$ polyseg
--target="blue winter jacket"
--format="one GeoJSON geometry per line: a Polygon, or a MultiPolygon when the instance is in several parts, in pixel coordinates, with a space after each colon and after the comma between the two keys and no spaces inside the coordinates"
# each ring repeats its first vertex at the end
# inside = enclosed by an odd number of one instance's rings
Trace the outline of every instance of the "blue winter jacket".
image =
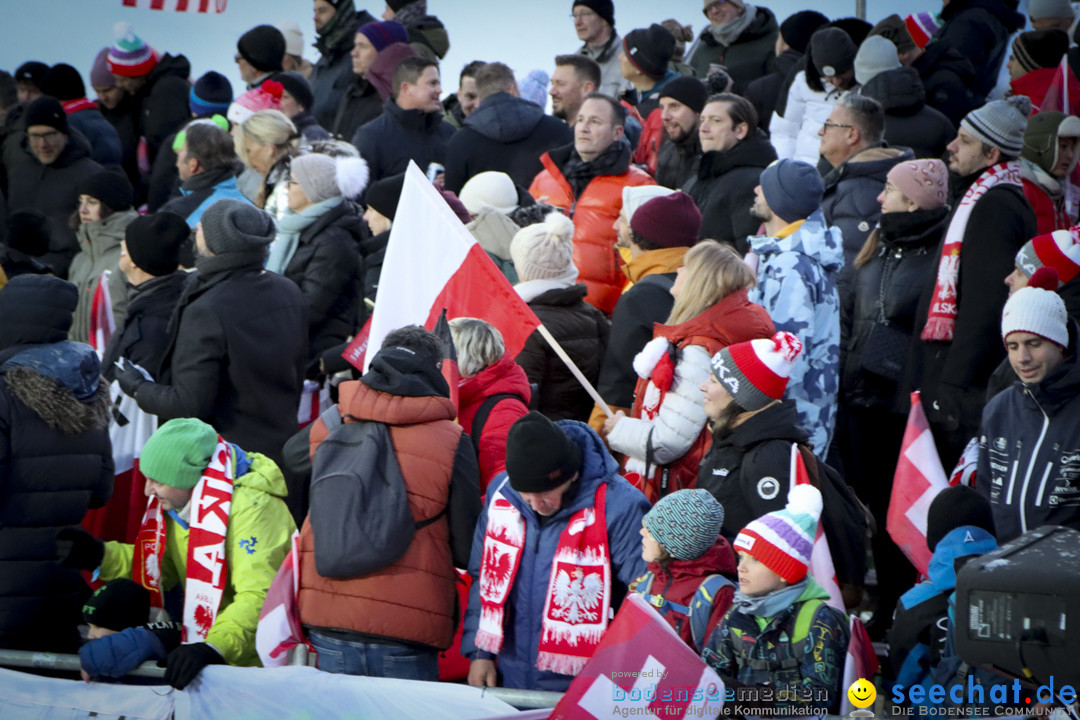
{"type": "Polygon", "coordinates": [[[785,396],[795,401],[800,424],[809,434],[816,455],[823,460],[827,453],[834,428],[839,378],[840,318],[835,278],[844,263],[842,235],[839,228],[827,226],[822,210],[817,210],[795,230],[785,237],[756,236],[748,238],[751,250],[759,256],[757,287],[750,289],[749,300],[765,307],[778,331],[786,331],[798,336],[804,347],[791,373],[785,396]]]}
{"type": "Polygon", "coordinates": [[[86,109],[75,112],[68,116],[69,125],[83,134],[90,143],[91,151],[91,158],[103,166],[120,166],[123,161],[123,151],[119,135],[116,129],[104,116],[98,109],[86,109]]]}
{"type": "Polygon", "coordinates": [[[159,637],[147,626],[137,626],[88,642],[79,648],[80,667],[93,679],[123,677],[147,661],[163,660],[167,657],[168,649],[159,637]]]}
{"type": "Polygon", "coordinates": [[[500,486],[506,498],[521,512],[526,524],[525,547],[505,608],[503,645],[497,659],[498,669],[502,676],[502,686],[537,690],[566,691],[573,677],[536,669],[541,632],[541,622],[549,585],[551,566],[561,533],[574,513],[591,505],[600,483],[607,482],[606,520],[612,569],[612,609],[616,609],[626,593],[627,586],[647,569],[641,557],[640,531],[643,517],[650,507],[644,495],[619,475],[617,463],[606,450],[599,436],[584,422],[565,420],[557,423],[582,450],[583,464],[579,479],[564,496],[564,507],[541,524],[538,517],[517,492],[511,488],[505,473],[495,478],[489,487],[487,503],[476,525],[468,570],[473,579],[462,639],[462,653],[474,659],[489,658],[494,656],[477,648],[474,641],[480,617],[479,574],[489,506],[500,486]]]}

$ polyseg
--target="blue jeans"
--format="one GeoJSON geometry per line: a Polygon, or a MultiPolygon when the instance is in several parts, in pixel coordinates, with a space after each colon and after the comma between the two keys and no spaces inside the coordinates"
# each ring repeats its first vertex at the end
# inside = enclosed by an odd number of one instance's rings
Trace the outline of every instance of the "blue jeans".
{"type": "Polygon", "coordinates": [[[438,681],[438,650],[427,650],[402,644],[346,640],[311,630],[309,636],[310,643],[317,649],[317,668],[327,672],[351,675],[429,681],[438,681]]]}

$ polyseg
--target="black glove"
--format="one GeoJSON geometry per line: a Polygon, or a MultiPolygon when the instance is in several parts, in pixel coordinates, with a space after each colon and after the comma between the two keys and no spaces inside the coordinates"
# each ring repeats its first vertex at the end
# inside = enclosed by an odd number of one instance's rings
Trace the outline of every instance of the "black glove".
{"type": "Polygon", "coordinates": [[[166,654],[170,653],[175,649],[181,645],[182,631],[182,627],[180,623],[168,621],[160,621],[147,624],[143,626],[157,637],[164,647],[166,654]]]}
{"type": "Polygon", "coordinates": [[[175,689],[182,690],[193,681],[206,666],[213,664],[225,664],[224,658],[212,647],[204,642],[183,645],[170,652],[166,660],[165,681],[175,689]]]}
{"type": "Polygon", "coordinates": [[[115,368],[115,378],[124,393],[133,398],[134,398],[139,387],[148,381],[144,375],[127,360],[120,360],[122,367],[115,368]]]}
{"type": "Polygon", "coordinates": [[[102,563],[105,553],[105,546],[103,542],[81,528],[75,527],[67,527],[58,531],[56,538],[56,545],[57,559],[62,566],[90,571],[97,569],[102,563]]]}

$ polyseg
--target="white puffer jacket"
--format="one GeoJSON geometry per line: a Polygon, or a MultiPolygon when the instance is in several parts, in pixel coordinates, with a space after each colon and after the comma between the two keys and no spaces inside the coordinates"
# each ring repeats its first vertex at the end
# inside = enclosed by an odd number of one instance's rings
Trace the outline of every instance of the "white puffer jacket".
{"type": "Polygon", "coordinates": [[[811,89],[806,80],[805,70],[796,75],[789,90],[785,112],[783,117],[774,112],[769,124],[770,139],[780,159],[790,158],[816,166],[819,158],[820,138],[818,134],[839,99],[849,91],[840,90],[826,84],[827,92],[819,92],[811,89]]]}

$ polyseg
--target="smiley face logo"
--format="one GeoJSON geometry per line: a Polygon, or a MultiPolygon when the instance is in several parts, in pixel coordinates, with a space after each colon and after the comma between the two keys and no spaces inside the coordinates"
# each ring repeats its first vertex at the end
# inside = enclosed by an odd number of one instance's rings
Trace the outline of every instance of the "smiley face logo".
{"type": "Polygon", "coordinates": [[[850,702],[853,706],[862,709],[866,708],[873,704],[876,698],[876,689],[873,683],[865,679],[860,678],[849,687],[847,695],[850,702]]]}

